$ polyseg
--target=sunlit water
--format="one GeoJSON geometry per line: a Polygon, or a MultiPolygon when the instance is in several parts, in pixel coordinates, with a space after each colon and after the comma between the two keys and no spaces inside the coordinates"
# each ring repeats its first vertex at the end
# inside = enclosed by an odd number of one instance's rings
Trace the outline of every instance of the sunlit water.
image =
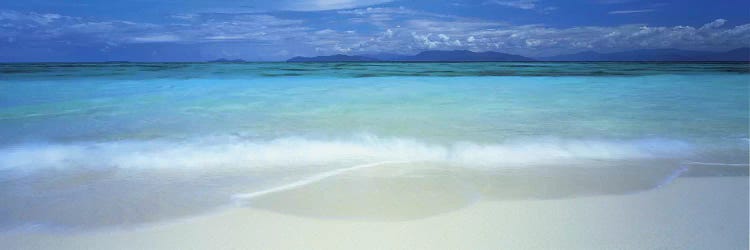
{"type": "Polygon", "coordinates": [[[189,217],[227,207],[248,206],[297,215],[328,218],[389,220],[416,219],[458,209],[478,200],[557,199],[642,192],[658,188],[679,177],[747,175],[748,149],[748,98],[750,71],[747,64],[587,63],[434,63],[294,64],[286,63],[196,64],[156,64],[0,64],[0,228],[4,230],[47,229],[86,229],[140,225],[189,217]]]}

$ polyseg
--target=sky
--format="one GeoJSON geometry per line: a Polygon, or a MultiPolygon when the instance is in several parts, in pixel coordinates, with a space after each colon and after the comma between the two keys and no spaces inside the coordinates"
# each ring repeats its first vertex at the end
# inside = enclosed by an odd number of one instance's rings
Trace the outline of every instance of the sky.
{"type": "Polygon", "coordinates": [[[495,51],[534,57],[564,54],[586,51],[611,52],[638,49],[670,48],[718,51],[750,46],[750,0],[674,0],[652,1],[626,0],[411,0],[276,0],[272,1],[234,0],[197,1],[193,0],[114,0],[98,1],[21,0],[0,2],[0,62],[58,61],[203,61],[221,58],[260,61],[284,60],[291,57],[339,54],[361,55],[385,53],[392,54],[413,54],[427,50],[452,50],[495,51]]]}

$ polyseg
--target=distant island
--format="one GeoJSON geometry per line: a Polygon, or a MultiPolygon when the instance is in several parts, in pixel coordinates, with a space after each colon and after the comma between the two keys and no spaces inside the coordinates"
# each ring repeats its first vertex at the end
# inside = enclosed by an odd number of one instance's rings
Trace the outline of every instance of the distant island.
{"type": "Polygon", "coordinates": [[[384,61],[407,62],[490,62],[513,61],[534,61],[534,59],[517,55],[495,52],[474,52],[467,50],[460,50],[446,51],[433,50],[429,51],[424,51],[412,56],[404,55],[395,55],[391,54],[383,55],[357,56],[341,55],[306,57],[293,57],[286,62],[373,62],[384,61]],[[378,60],[378,57],[383,58],[378,60]]]}
{"type": "Polygon", "coordinates": [[[547,57],[530,58],[518,55],[490,51],[484,52],[474,52],[467,50],[458,50],[446,51],[436,50],[424,51],[414,55],[380,54],[358,55],[345,55],[341,54],[326,56],[304,57],[297,57],[291,58],[286,62],[518,62],[541,61],[671,61],[675,62],[686,61],[750,61],[750,48],[740,48],[721,52],[680,50],[676,49],[658,49],[636,50],[608,53],[600,53],[591,51],[547,57]]]}

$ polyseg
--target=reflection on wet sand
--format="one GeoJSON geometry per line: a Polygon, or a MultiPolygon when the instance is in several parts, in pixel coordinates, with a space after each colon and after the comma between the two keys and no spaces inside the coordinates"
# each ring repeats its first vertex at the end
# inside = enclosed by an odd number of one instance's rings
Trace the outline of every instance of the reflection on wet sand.
{"type": "Polygon", "coordinates": [[[507,167],[502,170],[482,170],[426,163],[400,163],[348,172],[295,188],[267,194],[243,201],[247,206],[296,215],[323,218],[376,220],[407,220],[424,218],[460,209],[479,199],[496,201],[526,199],[559,199],[598,195],[619,195],[645,191],[666,185],[672,180],[682,175],[701,173],[705,176],[747,176],[747,168],[705,166],[681,164],[673,161],[659,161],[630,163],[598,161],[582,163],[572,166],[507,167]]]}

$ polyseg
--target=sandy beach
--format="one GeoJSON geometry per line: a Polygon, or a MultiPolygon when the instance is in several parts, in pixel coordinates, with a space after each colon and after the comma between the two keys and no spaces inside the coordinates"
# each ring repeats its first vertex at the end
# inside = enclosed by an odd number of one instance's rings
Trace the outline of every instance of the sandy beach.
{"type": "Polygon", "coordinates": [[[658,189],[630,194],[542,200],[479,201],[463,208],[420,219],[386,221],[331,219],[292,215],[254,208],[234,208],[215,214],[181,221],[130,229],[113,229],[90,232],[45,233],[41,232],[5,233],[0,238],[0,246],[5,249],[500,249],[748,249],[748,177],[705,177],[701,178],[678,178],[672,183],[658,189]]]}
{"type": "Polygon", "coordinates": [[[0,1],[0,250],[222,249],[469,249],[618,249],[649,250],[653,249],[750,250],[750,12],[750,1],[525,0],[435,1],[361,0],[195,1],[33,1],[0,1]]]}

